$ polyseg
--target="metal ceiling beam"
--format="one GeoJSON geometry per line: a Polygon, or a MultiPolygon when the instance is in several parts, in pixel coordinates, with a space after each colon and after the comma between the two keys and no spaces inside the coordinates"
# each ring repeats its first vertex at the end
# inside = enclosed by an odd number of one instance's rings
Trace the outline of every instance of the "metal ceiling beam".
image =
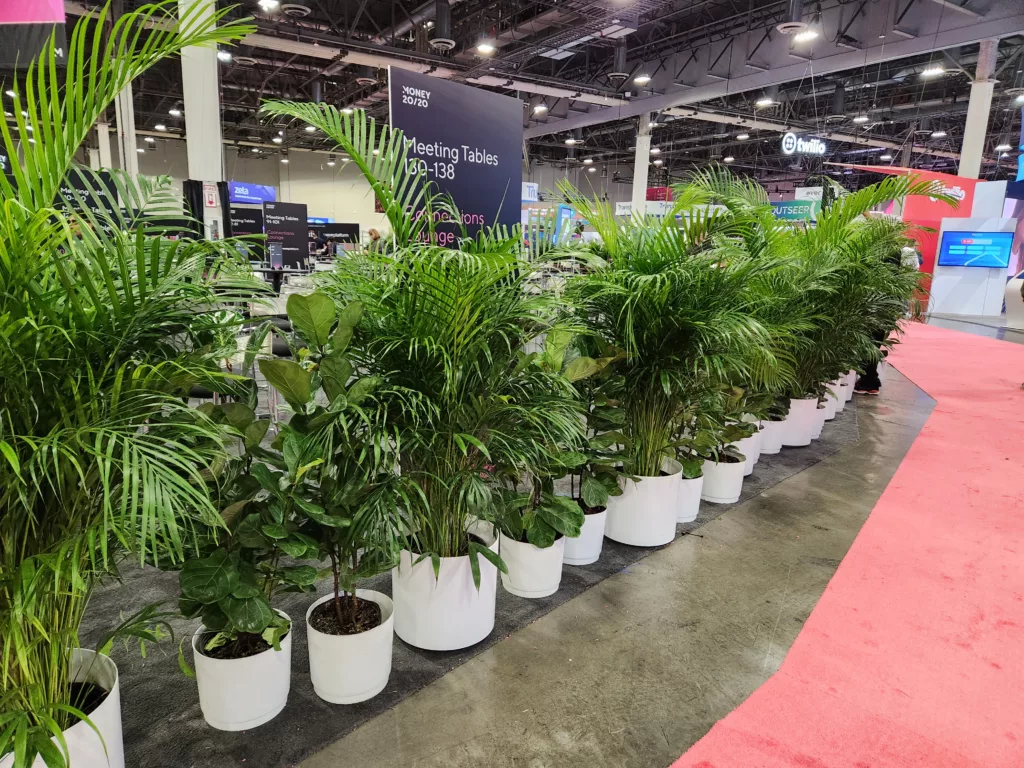
{"type": "MultiPolygon", "coordinates": [[[[587,114],[534,126],[525,131],[528,138],[635,117],[643,114],[702,102],[741,92],[748,92],[807,78],[856,69],[892,60],[957,46],[972,44],[988,38],[1001,38],[1024,33],[1024,10],[1018,0],[995,0],[986,15],[978,21],[958,14],[944,13],[938,5],[925,6],[913,19],[919,26],[916,37],[894,40],[893,35],[879,36],[890,31],[896,0],[882,0],[866,15],[862,15],[855,26],[858,39],[872,41],[864,50],[851,51],[821,38],[814,49],[816,57],[810,61],[793,58],[790,38],[779,35],[763,46],[764,71],[750,71],[743,56],[736,56],[726,81],[708,77],[707,56],[692,57],[692,51],[684,52],[691,60],[675,78],[677,68],[670,59],[667,65],[668,75],[652,82],[651,87],[657,95],[632,99],[628,105],[595,110],[587,114]],[[681,88],[673,83],[673,79],[690,83],[693,87],[681,88]]],[[[740,52],[753,46],[763,35],[763,30],[750,30],[734,45],[740,52]]],[[[838,18],[823,18],[825,29],[838,28],[838,18]]],[[[684,59],[682,52],[673,58],[684,59]]]]}

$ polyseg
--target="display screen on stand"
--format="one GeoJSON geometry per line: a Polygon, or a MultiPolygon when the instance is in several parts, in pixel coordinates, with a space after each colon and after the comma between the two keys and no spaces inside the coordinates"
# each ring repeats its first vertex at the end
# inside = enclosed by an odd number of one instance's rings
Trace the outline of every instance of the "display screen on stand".
{"type": "Polygon", "coordinates": [[[937,262],[939,266],[950,266],[1006,269],[1009,265],[1011,250],[1014,234],[1010,232],[980,232],[948,231],[942,233],[937,262]]]}

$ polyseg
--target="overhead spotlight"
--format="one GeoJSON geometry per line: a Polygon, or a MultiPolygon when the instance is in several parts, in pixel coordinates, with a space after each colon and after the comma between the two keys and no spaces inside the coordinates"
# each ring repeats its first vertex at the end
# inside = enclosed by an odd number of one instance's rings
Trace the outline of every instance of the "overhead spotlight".
{"type": "Polygon", "coordinates": [[[939,64],[933,64],[925,68],[921,73],[921,77],[936,77],[945,74],[945,67],[939,64]]]}
{"type": "Polygon", "coordinates": [[[158,123],[154,125],[154,130],[162,132],[167,130],[167,126],[161,123],[158,123]]]}
{"type": "Polygon", "coordinates": [[[658,147],[652,147],[650,150],[650,154],[654,154],[655,155],[660,153],[661,149],[658,147]]]}
{"type": "Polygon", "coordinates": [[[759,98],[755,101],[755,106],[763,108],[772,106],[776,102],[769,96],[766,95],[759,98]]]}
{"type": "Polygon", "coordinates": [[[1010,154],[1006,152],[1002,152],[999,156],[1000,159],[1007,158],[1009,155],[1010,154]]]}
{"type": "Polygon", "coordinates": [[[217,56],[218,60],[226,63],[232,61],[232,55],[230,51],[224,50],[217,50],[217,56]]]}
{"type": "Polygon", "coordinates": [[[288,164],[290,159],[286,156],[285,156],[281,158],[280,162],[283,164],[288,164]]]}
{"type": "Polygon", "coordinates": [[[138,147],[137,149],[137,153],[141,154],[145,153],[145,149],[142,147],[138,147]]]}
{"type": "Polygon", "coordinates": [[[733,163],[736,159],[732,156],[730,155],[725,157],[724,156],[723,161],[726,163],[733,163]]]}
{"type": "Polygon", "coordinates": [[[250,151],[255,154],[260,152],[260,149],[257,147],[251,147],[250,151]]]}
{"type": "Polygon", "coordinates": [[[799,32],[792,37],[795,43],[804,43],[811,42],[820,36],[818,32],[814,27],[810,27],[799,32]]]}
{"type": "Polygon", "coordinates": [[[571,146],[575,145],[581,142],[573,137],[569,137],[564,140],[564,144],[571,146]]]}
{"type": "Polygon", "coordinates": [[[853,118],[853,122],[856,123],[861,124],[865,123],[869,121],[869,116],[865,114],[859,114],[853,118]]]}
{"type": "Polygon", "coordinates": [[[533,114],[540,114],[544,113],[548,111],[548,106],[543,103],[539,103],[533,107],[533,114]]]}
{"type": "Polygon", "coordinates": [[[36,143],[36,140],[33,138],[29,138],[27,143],[34,144],[36,143]]]}
{"type": "Polygon", "coordinates": [[[17,93],[12,89],[7,89],[5,92],[6,95],[12,99],[17,97],[17,93]]]}
{"type": "Polygon", "coordinates": [[[643,73],[636,76],[633,81],[636,85],[640,86],[644,86],[650,83],[651,79],[651,76],[645,73],[643,73]]]}
{"type": "Polygon", "coordinates": [[[330,155],[328,160],[326,164],[327,164],[328,167],[333,167],[336,165],[336,161],[334,155],[330,155]]]}
{"type": "Polygon", "coordinates": [[[145,136],[144,139],[145,142],[150,144],[155,143],[155,138],[151,136],[145,136]]]}
{"type": "Polygon", "coordinates": [[[879,156],[879,160],[884,161],[890,161],[894,158],[891,154],[887,153],[879,156]]]}
{"type": "Polygon", "coordinates": [[[280,0],[259,0],[258,4],[264,12],[269,13],[278,10],[280,4],[280,0]]]}
{"type": "Polygon", "coordinates": [[[352,108],[346,107],[341,110],[342,114],[349,115],[351,115],[354,111],[352,108]]]}
{"type": "Polygon", "coordinates": [[[379,149],[374,149],[372,153],[374,155],[379,155],[379,149]]]}
{"type": "Polygon", "coordinates": [[[496,49],[495,45],[492,42],[484,41],[479,43],[476,47],[477,52],[483,55],[490,55],[494,53],[496,49]]]}
{"type": "Polygon", "coordinates": [[[747,133],[740,133],[736,135],[736,139],[739,140],[745,140],[749,139],[749,134],[747,133]]]}
{"type": "Polygon", "coordinates": [[[660,125],[661,124],[656,121],[650,121],[648,125],[649,128],[652,129],[659,127],[660,125]]]}
{"type": "Polygon", "coordinates": [[[1013,147],[1009,144],[1004,143],[997,145],[994,149],[994,151],[999,152],[1005,152],[1010,151],[1013,147]]]}
{"type": "Polygon", "coordinates": [[[593,166],[592,166],[588,168],[587,171],[592,173],[597,171],[597,168],[593,166]]]}
{"type": "Polygon", "coordinates": [[[661,166],[663,163],[662,159],[657,159],[653,161],[653,165],[657,166],[661,166]]]}
{"type": "Polygon", "coordinates": [[[1024,93],[1023,93],[1016,95],[1015,102],[1018,104],[1024,104],[1024,93]]]}
{"type": "Polygon", "coordinates": [[[279,144],[283,143],[283,138],[280,136],[275,136],[271,139],[274,144],[279,144]]]}
{"type": "Polygon", "coordinates": [[[586,158],[582,161],[584,165],[592,165],[594,161],[593,160],[592,158],[586,158]]]}
{"type": "Polygon", "coordinates": [[[177,118],[182,116],[182,110],[177,107],[169,109],[168,114],[171,116],[177,118]]]}
{"type": "Polygon", "coordinates": [[[317,130],[315,126],[311,125],[307,125],[304,130],[308,133],[313,133],[317,130]]]}
{"type": "Polygon", "coordinates": [[[947,137],[947,132],[942,130],[933,131],[929,136],[933,139],[941,139],[947,137]]]}

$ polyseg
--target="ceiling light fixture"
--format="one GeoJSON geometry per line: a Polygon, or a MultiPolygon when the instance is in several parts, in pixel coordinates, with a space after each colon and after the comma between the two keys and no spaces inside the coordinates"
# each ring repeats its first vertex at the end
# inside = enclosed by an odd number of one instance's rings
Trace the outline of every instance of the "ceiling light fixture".
{"type": "Polygon", "coordinates": [[[1020,104],[1024,104],[1024,93],[1022,93],[1017,95],[1015,99],[1016,103],[1020,104]]]}
{"type": "Polygon", "coordinates": [[[664,163],[661,159],[657,159],[652,162],[656,166],[660,166],[664,163]]]}
{"type": "Polygon", "coordinates": [[[564,143],[567,145],[571,146],[575,145],[581,142],[574,137],[570,137],[565,139],[564,143]]]}
{"type": "Polygon", "coordinates": [[[645,73],[636,76],[633,81],[636,85],[640,86],[644,86],[650,83],[652,77],[645,73]]]}
{"type": "Polygon", "coordinates": [[[162,132],[167,130],[167,126],[161,123],[159,123],[154,125],[154,129],[157,131],[161,131],[162,132]]]}
{"type": "Polygon", "coordinates": [[[141,154],[145,153],[145,149],[142,147],[138,147],[137,149],[137,153],[141,154]]]}
{"type": "Polygon", "coordinates": [[[812,27],[810,27],[797,33],[793,38],[794,42],[799,43],[805,43],[810,42],[819,37],[818,31],[812,27]]]}
{"type": "Polygon", "coordinates": [[[774,100],[769,96],[766,95],[761,97],[755,101],[755,106],[763,108],[765,107],[769,107],[775,104],[774,100]]]}
{"type": "Polygon", "coordinates": [[[280,0],[259,0],[258,4],[264,12],[269,13],[275,11],[279,8],[280,4],[280,0]]]}
{"type": "Polygon", "coordinates": [[[374,149],[372,153],[374,155],[379,155],[379,149],[374,149]]]}
{"type": "Polygon", "coordinates": [[[17,93],[12,89],[7,89],[5,92],[6,95],[12,99],[17,97],[17,93]]]}
{"type": "Polygon", "coordinates": [[[738,133],[736,137],[737,140],[745,140],[749,139],[749,134],[745,133],[738,133]]]}
{"type": "Polygon", "coordinates": [[[168,113],[170,116],[178,118],[182,116],[182,109],[175,107],[169,110],[168,113]]]}
{"type": "Polygon", "coordinates": [[[304,130],[308,133],[313,133],[317,130],[315,126],[311,125],[307,125],[304,130]]]}
{"type": "Polygon", "coordinates": [[[596,172],[597,170],[597,168],[593,166],[592,166],[587,169],[589,173],[590,172],[596,172]]]}
{"type": "Polygon", "coordinates": [[[287,157],[282,157],[280,161],[283,164],[288,164],[289,162],[289,158],[287,157]]]}
{"type": "Polygon", "coordinates": [[[1005,152],[1011,150],[1012,146],[1009,144],[1004,143],[997,145],[994,149],[994,151],[999,152],[1005,152]]]}
{"type": "Polygon", "coordinates": [[[933,131],[929,136],[933,139],[941,139],[947,137],[947,132],[942,130],[933,131]]]}
{"type": "Polygon", "coordinates": [[[283,138],[280,136],[275,136],[271,139],[274,144],[279,144],[283,143],[283,138]]]}
{"type": "Polygon", "coordinates": [[[592,158],[586,158],[582,161],[584,165],[592,165],[594,161],[593,160],[592,158]]]}
{"type": "Polygon", "coordinates": [[[655,155],[660,153],[661,149],[658,147],[652,147],[650,150],[650,154],[654,154],[655,155]]]}
{"type": "Polygon", "coordinates": [[[999,156],[1000,160],[1001,159],[1008,157],[1010,155],[1006,152],[1002,152],[999,156]]]}
{"type": "Polygon", "coordinates": [[[730,156],[727,156],[723,159],[725,163],[732,163],[736,160],[733,156],[729,155],[730,156]]]}
{"type": "Polygon", "coordinates": [[[496,49],[495,45],[492,42],[484,41],[479,43],[476,47],[477,52],[485,56],[490,55],[494,53],[496,49]]]}
{"type": "Polygon", "coordinates": [[[232,61],[232,56],[231,52],[224,50],[217,50],[217,56],[218,60],[226,63],[232,61]]]}
{"type": "Polygon", "coordinates": [[[333,155],[331,155],[326,163],[328,167],[333,167],[337,164],[333,155]]]}
{"type": "Polygon", "coordinates": [[[346,107],[341,110],[342,114],[349,115],[351,115],[354,111],[351,107],[346,107]]]}
{"type": "Polygon", "coordinates": [[[891,154],[887,153],[879,156],[879,160],[884,161],[890,161],[894,158],[891,154]]]}
{"type": "Polygon", "coordinates": [[[544,113],[548,111],[548,106],[543,103],[539,103],[533,107],[533,114],[540,114],[544,113]]]}
{"type": "Polygon", "coordinates": [[[921,77],[936,77],[945,74],[945,70],[943,66],[939,64],[934,64],[926,67],[921,73],[921,77]]]}
{"type": "Polygon", "coordinates": [[[856,123],[861,124],[865,123],[869,121],[869,116],[865,114],[859,114],[853,118],[853,122],[856,123]]]}
{"type": "Polygon", "coordinates": [[[151,136],[147,136],[143,138],[146,143],[155,143],[155,138],[151,136]]]}
{"type": "Polygon", "coordinates": [[[659,127],[660,123],[659,123],[655,121],[651,121],[648,126],[651,130],[652,129],[659,127]]]}

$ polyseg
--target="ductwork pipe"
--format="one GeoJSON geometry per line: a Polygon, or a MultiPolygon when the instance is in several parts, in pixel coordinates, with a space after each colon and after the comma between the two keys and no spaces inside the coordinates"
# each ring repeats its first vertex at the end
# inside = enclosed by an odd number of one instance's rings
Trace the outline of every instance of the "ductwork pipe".
{"type": "MultiPolygon", "coordinates": [[[[430,0],[409,13],[407,18],[399,22],[391,29],[384,29],[373,41],[382,44],[394,38],[400,38],[412,31],[415,27],[422,24],[431,19],[435,19],[435,25],[437,21],[436,16],[437,9],[435,0],[430,0]]],[[[453,6],[462,0],[450,0],[448,5],[453,6]]]]}

